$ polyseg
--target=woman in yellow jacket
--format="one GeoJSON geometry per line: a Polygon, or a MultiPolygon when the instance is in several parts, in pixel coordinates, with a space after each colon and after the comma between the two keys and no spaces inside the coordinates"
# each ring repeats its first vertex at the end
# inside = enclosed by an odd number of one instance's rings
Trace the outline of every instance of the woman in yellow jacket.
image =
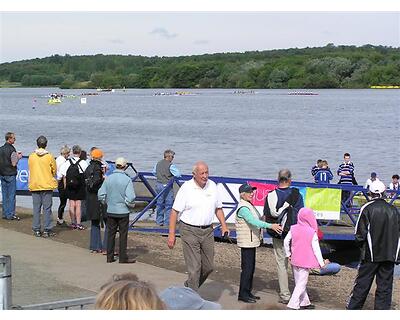
{"type": "Polygon", "coordinates": [[[52,230],[52,196],[53,190],[57,188],[57,182],[55,178],[56,172],[56,163],[53,155],[46,150],[47,144],[47,139],[43,136],[39,136],[36,141],[38,147],[34,152],[29,155],[28,163],[29,169],[29,189],[32,193],[33,207],[33,220],[32,229],[35,236],[40,237],[40,236],[47,237],[54,236],[55,234],[52,230]],[[42,235],[41,228],[40,214],[42,206],[44,213],[44,224],[43,233],[42,235]]]}

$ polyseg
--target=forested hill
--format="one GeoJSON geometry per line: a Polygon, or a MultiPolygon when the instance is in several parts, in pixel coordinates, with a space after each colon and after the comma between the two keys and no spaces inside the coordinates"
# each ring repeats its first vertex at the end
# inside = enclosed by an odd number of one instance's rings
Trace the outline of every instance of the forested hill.
{"type": "Polygon", "coordinates": [[[246,53],[224,53],[174,57],[150,57],[126,55],[63,56],[55,55],[45,58],[20,61],[0,64],[0,81],[2,85],[41,86],[59,86],[63,88],[219,88],[368,88],[372,85],[400,85],[400,48],[366,45],[361,47],[351,46],[335,46],[329,43],[326,47],[244,52],[246,53]]]}

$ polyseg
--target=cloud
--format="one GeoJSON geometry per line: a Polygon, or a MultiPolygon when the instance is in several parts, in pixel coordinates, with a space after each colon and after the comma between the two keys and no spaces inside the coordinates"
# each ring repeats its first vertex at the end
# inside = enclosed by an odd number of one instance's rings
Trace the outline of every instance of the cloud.
{"type": "Polygon", "coordinates": [[[209,41],[207,40],[197,40],[193,42],[195,45],[202,45],[209,44],[209,41]]]}
{"type": "Polygon", "coordinates": [[[152,34],[158,35],[167,39],[172,39],[178,36],[178,34],[174,33],[172,34],[168,32],[165,28],[155,28],[149,33],[152,34]]]}
{"type": "Polygon", "coordinates": [[[115,44],[122,44],[125,42],[123,40],[119,39],[109,39],[109,42],[115,44]]]}

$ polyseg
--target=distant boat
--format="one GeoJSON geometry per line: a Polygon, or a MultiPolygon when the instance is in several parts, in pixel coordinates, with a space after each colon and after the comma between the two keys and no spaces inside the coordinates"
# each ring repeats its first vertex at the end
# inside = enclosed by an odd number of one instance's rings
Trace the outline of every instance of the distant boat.
{"type": "Polygon", "coordinates": [[[61,99],[59,98],[52,98],[48,100],[48,104],[52,105],[55,104],[61,103],[61,99]]]}
{"type": "Polygon", "coordinates": [[[109,89],[97,88],[97,91],[100,92],[113,92],[114,89],[108,88],[109,89]]]}
{"type": "Polygon", "coordinates": [[[289,92],[288,95],[302,95],[311,96],[318,95],[318,93],[305,91],[297,91],[293,92],[289,92]]]}
{"type": "Polygon", "coordinates": [[[400,85],[374,85],[369,87],[372,89],[400,89],[400,85]]]}
{"type": "Polygon", "coordinates": [[[235,94],[254,94],[258,93],[253,90],[248,90],[250,91],[246,90],[236,90],[232,93],[235,94]]]}

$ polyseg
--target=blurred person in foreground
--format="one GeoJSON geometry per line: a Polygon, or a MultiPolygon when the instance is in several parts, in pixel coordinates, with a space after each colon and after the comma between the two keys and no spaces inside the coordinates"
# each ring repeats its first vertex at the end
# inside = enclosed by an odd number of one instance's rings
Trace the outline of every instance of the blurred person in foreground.
{"type": "Polygon", "coordinates": [[[162,310],[166,309],[165,305],[161,299],[160,299],[152,285],[144,281],[130,280],[125,280],[121,279],[121,280],[112,281],[102,287],[96,298],[95,306],[94,308],[98,310],[162,310]]]}

